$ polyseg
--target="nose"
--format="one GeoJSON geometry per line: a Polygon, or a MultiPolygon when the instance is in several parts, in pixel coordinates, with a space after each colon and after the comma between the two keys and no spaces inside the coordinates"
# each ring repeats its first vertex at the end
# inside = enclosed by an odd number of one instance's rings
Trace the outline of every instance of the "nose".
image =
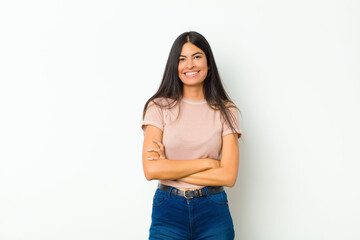
{"type": "Polygon", "coordinates": [[[188,69],[192,69],[194,67],[194,63],[192,59],[190,59],[189,61],[188,59],[186,66],[188,69]]]}

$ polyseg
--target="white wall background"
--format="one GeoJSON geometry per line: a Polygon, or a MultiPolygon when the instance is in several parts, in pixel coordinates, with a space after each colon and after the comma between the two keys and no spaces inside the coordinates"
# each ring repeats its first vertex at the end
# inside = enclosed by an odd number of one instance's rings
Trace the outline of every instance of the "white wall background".
{"type": "Polygon", "coordinates": [[[176,37],[184,31],[195,30],[204,35],[211,44],[222,77],[229,93],[242,112],[241,166],[236,186],[228,191],[230,205],[236,229],[236,240],[360,240],[360,190],[359,185],[360,153],[357,149],[360,145],[360,2],[355,0],[320,0],[290,1],[282,0],[204,1],[123,1],[38,0],[34,1],[0,1],[0,240],[86,240],[146,239],[150,222],[151,204],[156,182],[147,182],[143,176],[141,158],[143,134],[140,127],[143,104],[159,86],[170,48],[176,37]]]}

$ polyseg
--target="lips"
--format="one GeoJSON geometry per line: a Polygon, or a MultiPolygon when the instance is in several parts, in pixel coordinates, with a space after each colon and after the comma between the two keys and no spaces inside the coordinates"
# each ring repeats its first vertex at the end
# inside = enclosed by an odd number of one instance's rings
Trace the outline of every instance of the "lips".
{"type": "Polygon", "coordinates": [[[186,72],[185,75],[189,77],[191,77],[196,75],[200,72],[198,71],[193,71],[189,72],[186,72]]]}

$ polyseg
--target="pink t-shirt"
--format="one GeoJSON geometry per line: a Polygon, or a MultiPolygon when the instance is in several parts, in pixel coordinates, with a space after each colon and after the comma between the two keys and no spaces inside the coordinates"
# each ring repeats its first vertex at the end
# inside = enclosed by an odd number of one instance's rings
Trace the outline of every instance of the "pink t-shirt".
{"type": "MultiPolygon", "coordinates": [[[[222,136],[233,133],[227,122],[221,116],[221,112],[210,108],[205,99],[198,101],[182,98],[179,104],[177,104],[170,109],[165,108],[161,108],[152,102],[148,104],[147,110],[141,126],[145,135],[146,125],[152,125],[159,128],[163,131],[163,137],[162,141],[164,145],[166,158],[172,160],[184,160],[191,159],[208,158],[220,160],[220,156],[222,144],[222,136]]],[[[183,188],[194,189],[203,187],[203,186],[186,183],[178,180],[159,180],[160,183],[178,188],[183,188]]],[[[236,130],[239,139],[242,133],[239,122],[239,111],[235,108],[230,108],[235,120],[233,125],[236,130]]],[[[158,98],[154,101],[163,103],[169,101],[169,99],[163,98],[158,98]]]]}

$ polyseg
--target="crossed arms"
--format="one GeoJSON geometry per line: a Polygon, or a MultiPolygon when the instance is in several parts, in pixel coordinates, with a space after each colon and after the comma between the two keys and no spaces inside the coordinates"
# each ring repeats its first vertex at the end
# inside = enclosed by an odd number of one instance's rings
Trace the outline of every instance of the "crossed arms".
{"type": "Polygon", "coordinates": [[[158,128],[151,125],[147,125],[144,139],[142,155],[143,167],[144,173],[147,180],[152,180],[156,179],[161,180],[181,180],[181,181],[193,184],[207,186],[224,186],[233,187],[235,184],[237,176],[239,163],[239,149],[236,134],[230,134],[223,136],[222,143],[222,152],[221,161],[208,158],[203,159],[179,160],[170,160],[165,158],[163,146],[161,142],[163,132],[158,128]]]}

